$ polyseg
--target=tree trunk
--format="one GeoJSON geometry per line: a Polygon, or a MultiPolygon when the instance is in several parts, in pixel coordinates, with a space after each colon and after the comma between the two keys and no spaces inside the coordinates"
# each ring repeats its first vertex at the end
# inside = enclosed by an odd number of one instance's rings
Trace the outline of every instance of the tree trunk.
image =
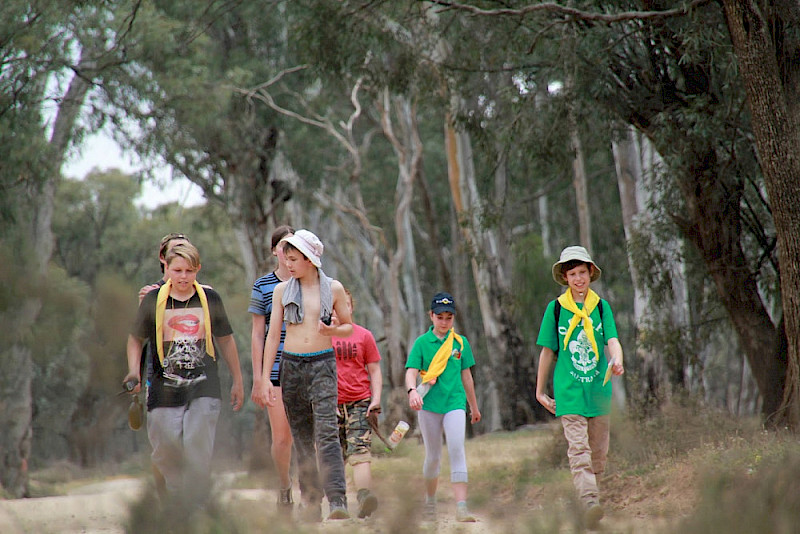
{"type": "MultiPolygon", "coordinates": [[[[636,219],[642,209],[640,189],[644,186],[644,175],[641,162],[641,153],[636,142],[636,132],[628,126],[620,138],[612,137],[612,147],[620,196],[623,224],[626,240],[630,244],[634,237],[636,219]]],[[[647,377],[647,391],[657,399],[660,385],[665,383],[663,375],[660,369],[658,355],[646,349],[642,337],[646,311],[653,308],[648,305],[649,293],[641,280],[629,246],[628,251],[628,263],[634,297],[634,321],[636,346],[634,352],[637,361],[642,363],[642,377],[647,377]]],[[[615,396],[618,388],[614,387],[615,396]]]]}
{"type": "MultiPolygon", "coordinates": [[[[488,400],[481,403],[485,408],[486,423],[490,431],[515,428],[521,422],[529,422],[535,408],[530,400],[530,383],[520,384],[516,379],[521,373],[513,366],[533,361],[526,353],[514,319],[511,313],[510,277],[502,272],[496,253],[498,249],[494,232],[481,226],[480,216],[485,204],[478,194],[472,158],[471,142],[468,133],[456,130],[452,116],[449,112],[445,118],[445,145],[448,161],[448,173],[453,203],[461,224],[461,231],[470,251],[472,270],[479,302],[488,352],[489,365],[482,367],[486,372],[488,400]]],[[[459,100],[454,96],[454,106],[458,108],[459,100]]]]}
{"type": "MultiPolygon", "coordinates": [[[[28,496],[28,460],[31,450],[33,402],[32,396],[33,364],[30,348],[20,343],[15,343],[1,352],[2,370],[0,377],[0,401],[3,405],[0,415],[0,426],[3,430],[0,434],[0,484],[4,490],[14,498],[28,496]]],[[[9,321],[9,325],[27,330],[39,314],[39,301],[27,300],[16,311],[15,321],[9,321]]]]}
{"type": "MultiPolygon", "coordinates": [[[[33,367],[32,351],[25,343],[17,342],[1,350],[0,359],[2,367],[0,387],[0,404],[5,406],[0,412],[0,428],[4,428],[0,442],[0,481],[5,490],[15,497],[27,495],[28,487],[27,465],[31,447],[33,406],[32,389],[33,367]]],[[[80,74],[73,77],[56,115],[49,144],[49,169],[39,169],[44,177],[41,182],[30,187],[26,201],[30,214],[27,240],[34,250],[33,261],[36,276],[45,275],[53,251],[54,243],[51,227],[55,192],[60,176],[61,168],[72,139],[77,118],[90,85],[88,76],[94,73],[94,64],[85,58],[92,54],[84,54],[76,70],[80,74]]],[[[24,299],[18,306],[20,313],[16,320],[16,328],[26,332],[37,320],[42,304],[40,298],[30,297],[24,299]]]]}
{"type": "MultiPolygon", "coordinates": [[[[612,137],[612,146],[620,194],[624,230],[628,245],[628,263],[634,291],[635,361],[627,361],[629,369],[639,369],[642,392],[639,401],[645,408],[651,406],[658,408],[669,399],[670,391],[670,382],[663,359],[665,355],[660,351],[648,350],[646,339],[648,329],[659,328],[659,319],[672,330],[684,323],[686,314],[675,313],[686,305],[685,299],[675,299],[672,303],[672,314],[652,313],[658,308],[652,301],[650,293],[640,274],[631,245],[641,235],[651,235],[651,224],[653,219],[647,209],[647,198],[653,191],[648,186],[655,170],[653,149],[648,140],[636,132],[634,128],[627,126],[620,137],[612,137]]],[[[675,291],[679,291],[679,286],[685,286],[685,277],[673,276],[675,291]]],[[[665,269],[676,270],[681,266],[665,265],[665,269]]],[[[664,248],[674,248],[674,243],[662,243],[664,248]]]]}
{"type": "Polygon", "coordinates": [[[574,109],[573,108],[574,104],[570,104],[569,108],[567,121],[570,129],[570,143],[573,154],[573,185],[575,193],[577,217],[579,225],[579,240],[581,245],[584,246],[591,255],[593,249],[592,244],[591,219],[589,210],[587,177],[585,167],[585,157],[576,122],[574,109]]]}
{"type": "MultiPolygon", "coordinates": [[[[787,349],[786,360],[782,358],[774,339],[779,337],[773,328],[767,331],[774,343],[762,345],[760,357],[748,350],[750,364],[764,398],[764,414],[773,425],[787,424],[794,429],[800,428],[800,236],[797,231],[800,226],[800,182],[800,128],[787,94],[790,88],[784,85],[774,43],[777,39],[783,41],[784,35],[770,35],[771,31],[781,32],[780,26],[771,24],[765,17],[764,5],[750,0],[723,0],[726,18],[752,117],[752,127],[769,198],[776,230],[780,269],[781,292],[787,349]]],[[[796,76],[796,65],[789,71],[796,76]]],[[[795,77],[789,77],[789,86],[795,77]]]]}
{"type": "Polygon", "coordinates": [[[781,337],[761,299],[756,281],[741,247],[741,223],[739,206],[743,185],[738,178],[720,174],[714,149],[710,147],[695,146],[686,150],[687,161],[691,162],[688,173],[677,181],[688,204],[690,226],[682,230],[695,244],[707,265],[718,294],[735,327],[764,400],[763,415],[770,418],[780,406],[785,368],[779,361],[781,337]]]}
{"type": "MultiPolygon", "coordinates": [[[[215,191],[216,183],[200,177],[188,178],[203,188],[207,199],[221,203],[231,221],[236,239],[240,249],[248,282],[252,284],[257,278],[274,268],[270,237],[274,228],[282,224],[293,224],[293,208],[290,202],[299,184],[299,179],[291,164],[279,148],[280,132],[273,128],[267,128],[263,133],[261,154],[254,155],[249,152],[231,156],[227,166],[232,172],[223,171],[225,187],[222,191],[215,191]]],[[[259,131],[254,125],[253,131],[259,131]]]]}
{"type": "Polygon", "coordinates": [[[408,414],[404,383],[406,356],[413,340],[425,330],[427,324],[418,276],[416,251],[411,226],[411,203],[413,199],[414,184],[421,170],[423,153],[416,120],[416,110],[406,96],[390,96],[389,91],[385,89],[380,107],[383,133],[391,143],[397,159],[398,175],[395,193],[394,227],[396,238],[396,247],[390,256],[388,276],[389,288],[389,314],[384,318],[385,330],[389,343],[388,365],[389,373],[389,382],[394,388],[390,394],[391,406],[397,407],[390,416],[393,420],[408,414]]]}
{"type": "Polygon", "coordinates": [[[546,194],[541,194],[538,199],[538,216],[541,229],[542,251],[543,256],[549,258],[553,256],[553,252],[550,243],[550,230],[548,198],[546,194]]]}

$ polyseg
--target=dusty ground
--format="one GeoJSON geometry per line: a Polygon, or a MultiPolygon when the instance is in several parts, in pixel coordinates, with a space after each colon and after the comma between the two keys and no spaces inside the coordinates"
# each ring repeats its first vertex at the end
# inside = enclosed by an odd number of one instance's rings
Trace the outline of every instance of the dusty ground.
{"type": "Polygon", "coordinates": [[[66,495],[60,496],[0,501],[0,531],[4,534],[22,534],[35,533],[39,534],[116,533],[124,532],[121,525],[127,515],[128,504],[138,497],[142,484],[139,479],[121,478],[82,486],[66,495]]]}
{"type": "MultiPolygon", "coordinates": [[[[137,499],[145,484],[141,479],[125,478],[87,485],[62,496],[0,501],[0,534],[120,534],[125,532],[124,525],[129,512],[128,505],[137,499]]],[[[326,521],[316,526],[302,525],[303,530],[326,532],[387,532],[395,530],[384,525],[385,514],[390,513],[386,509],[367,520],[352,519],[341,521],[326,521]]],[[[223,500],[232,508],[257,513],[257,509],[272,507],[277,495],[274,491],[253,489],[228,489],[223,494],[223,500]]],[[[472,524],[460,524],[451,519],[447,504],[443,503],[436,523],[420,523],[417,531],[444,532],[502,532],[495,529],[484,519],[472,524]]],[[[355,501],[354,496],[349,496],[351,502],[355,501]]],[[[399,520],[393,516],[392,522],[399,520]]]]}
{"type": "MultiPolygon", "coordinates": [[[[568,469],[551,471],[548,478],[537,479],[538,471],[529,461],[538,453],[536,445],[544,433],[530,432],[512,436],[485,436],[468,442],[468,460],[470,467],[470,504],[479,521],[471,524],[456,523],[447,472],[443,470],[439,494],[439,516],[436,522],[421,522],[418,515],[423,485],[418,472],[422,456],[421,446],[408,439],[401,454],[378,456],[373,464],[376,492],[381,498],[380,508],[372,518],[364,520],[325,521],[318,525],[288,523],[286,518],[275,514],[276,494],[266,484],[240,473],[217,477],[223,486],[218,493],[227,510],[244,525],[247,532],[271,532],[280,525],[279,531],[380,533],[409,532],[467,533],[534,532],[576,532],[571,500],[572,492],[568,469]]],[[[0,534],[112,534],[123,533],[131,504],[139,498],[150,481],[143,475],[139,478],[117,478],[76,486],[59,496],[14,500],[0,500],[0,534]]],[[[671,521],[691,513],[695,499],[695,474],[690,462],[665,465],[654,473],[636,474],[611,473],[601,481],[606,517],[602,523],[601,533],[652,533],[668,527],[671,521]]],[[[352,514],[356,512],[355,495],[348,495],[352,514]]]]}

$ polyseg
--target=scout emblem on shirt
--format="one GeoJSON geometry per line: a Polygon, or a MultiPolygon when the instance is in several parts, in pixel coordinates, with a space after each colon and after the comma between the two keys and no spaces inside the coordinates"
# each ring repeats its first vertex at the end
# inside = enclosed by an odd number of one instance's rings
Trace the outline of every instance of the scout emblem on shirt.
{"type": "Polygon", "coordinates": [[[585,331],[581,330],[576,339],[570,342],[568,346],[575,369],[583,373],[587,373],[595,369],[597,364],[592,348],[585,331]]]}

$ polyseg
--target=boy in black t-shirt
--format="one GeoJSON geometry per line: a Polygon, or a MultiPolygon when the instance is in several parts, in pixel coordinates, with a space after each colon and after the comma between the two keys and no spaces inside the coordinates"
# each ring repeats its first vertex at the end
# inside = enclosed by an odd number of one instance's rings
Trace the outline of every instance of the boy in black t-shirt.
{"type": "Polygon", "coordinates": [[[243,385],[237,350],[230,325],[221,299],[213,289],[201,286],[195,281],[200,265],[199,253],[192,244],[182,243],[172,247],[166,254],[166,273],[169,280],[157,291],[152,291],[143,298],[127,348],[128,374],[123,381],[141,380],[140,369],[141,348],[145,339],[153,345],[156,354],[147,399],[148,414],[147,423],[148,437],[153,448],[152,459],[165,478],[168,491],[172,494],[187,490],[190,497],[205,498],[209,487],[209,466],[213,452],[214,436],[221,403],[220,387],[214,339],[232,374],[231,402],[234,410],[239,410],[243,402],[243,385]]]}

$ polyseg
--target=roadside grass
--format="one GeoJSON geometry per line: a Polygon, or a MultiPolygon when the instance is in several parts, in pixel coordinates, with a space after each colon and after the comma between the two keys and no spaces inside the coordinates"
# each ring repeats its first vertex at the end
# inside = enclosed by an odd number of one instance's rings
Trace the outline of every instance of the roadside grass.
{"type": "MultiPolygon", "coordinates": [[[[86,471],[61,463],[36,472],[31,480],[52,495],[63,494],[74,486],[123,473],[144,478],[147,489],[131,506],[125,530],[132,533],[166,532],[199,534],[269,532],[345,532],[386,534],[416,532],[510,532],[557,533],[583,531],[566,458],[566,444],[559,424],[555,421],[545,425],[479,436],[467,441],[470,507],[481,520],[473,525],[453,522],[455,505],[449,483],[449,468],[445,451],[438,494],[440,520],[434,524],[420,521],[424,490],[422,471],[424,450],[418,436],[407,436],[392,453],[374,444],[373,485],[381,504],[374,517],[306,525],[276,511],[275,474],[268,471],[249,473],[233,471],[245,462],[224,466],[220,487],[207,508],[200,510],[178,503],[158,503],[149,480],[149,461],[144,455],[122,466],[86,471]]],[[[616,415],[612,417],[611,448],[606,472],[600,479],[601,495],[606,511],[603,532],[646,534],[728,532],[734,534],[750,532],[795,533],[800,519],[800,442],[788,432],[764,431],[756,418],[740,419],[690,403],[676,404],[649,418],[616,415]]],[[[347,467],[350,511],[355,516],[357,506],[349,467],[347,467]]],[[[301,494],[295,485],[296,514],[301,494]]]]}
{"type": "Polygon", "coordinates": [[[726,447],[719,447],[705,454],[699,467],[698,502],[695,512],[679,521],[679,531],[688,534],[711,532],[726,532],[732,534],[741,534],[757,532],[768,532],[772,534],[788,534],[797,532],[800,521],[800,444],[795,436],[784,433],[762,433],[750,436],[740,436],[729,441],[726,447]]]}

